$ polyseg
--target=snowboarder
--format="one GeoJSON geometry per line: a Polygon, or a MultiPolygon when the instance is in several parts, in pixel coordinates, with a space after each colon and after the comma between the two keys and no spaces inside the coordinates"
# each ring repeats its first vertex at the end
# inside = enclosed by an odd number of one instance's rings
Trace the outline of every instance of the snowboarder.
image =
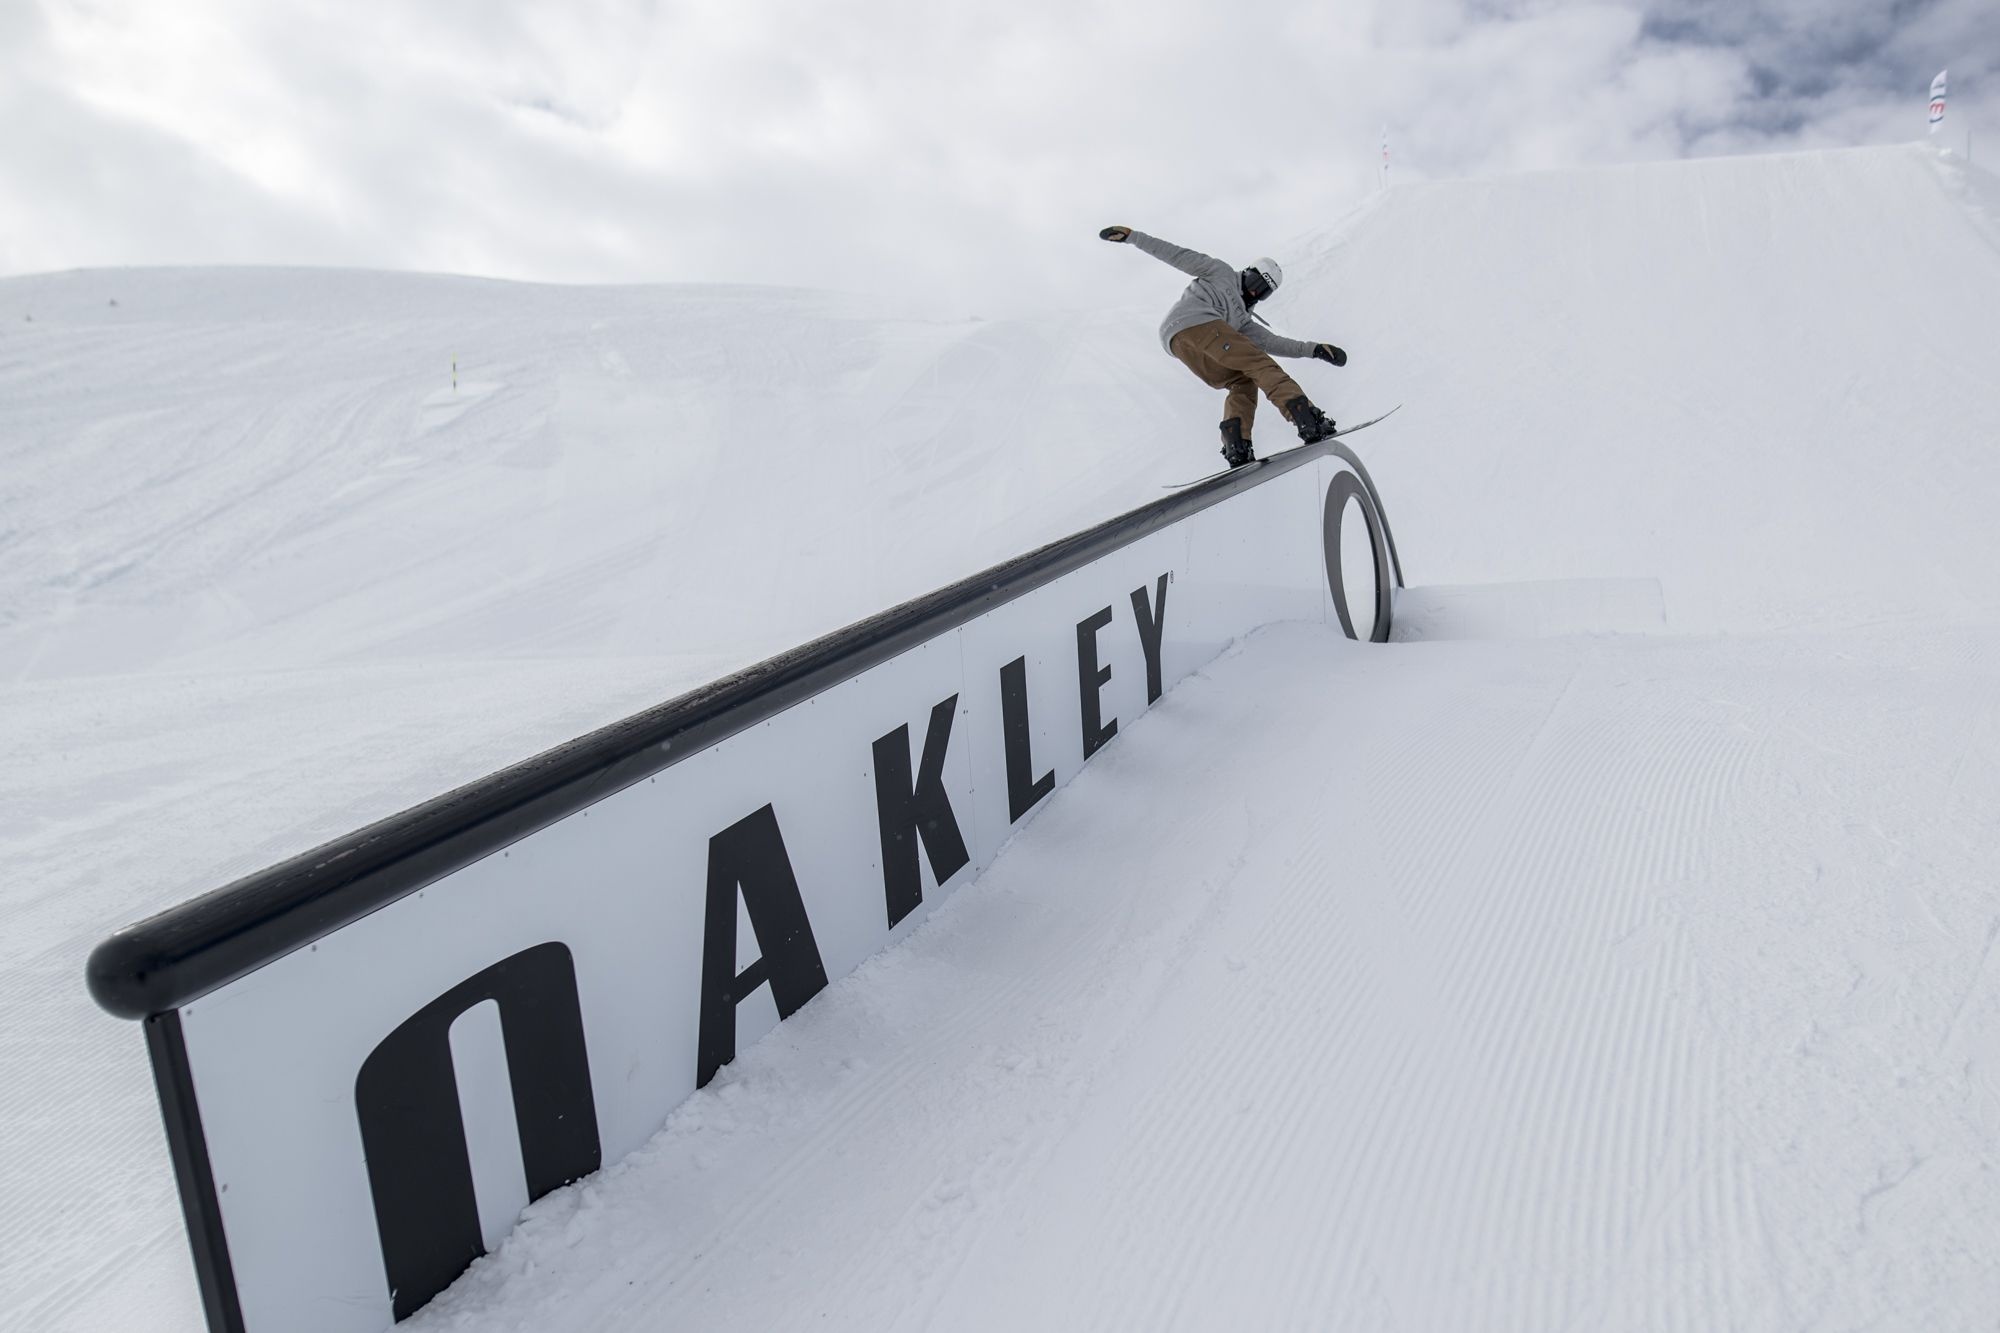
{"type": "Polygon", "coordinates": [[[1255,460],[1250,434],[1259,388],[1297,430],[1302,442],[1311,443],[1335,434],[1335,426],[1271,357],[1317,358],[1338,367],[1346,364],[1346,354],[1336,345],[1289,339],[1267,328],[1253,313],[1255,305],[1276,291],[1283,277],[1279,264],[1266,257],[1239,271],[1224,262],[1123,226],[1109,226],[1100,231],[1101,240],[1132,245],[1195,278],[1159,327],[1163,347],[1210,387],[1228,390],[1221,429],[1223,457],[1232,468],[1255,460]]]}

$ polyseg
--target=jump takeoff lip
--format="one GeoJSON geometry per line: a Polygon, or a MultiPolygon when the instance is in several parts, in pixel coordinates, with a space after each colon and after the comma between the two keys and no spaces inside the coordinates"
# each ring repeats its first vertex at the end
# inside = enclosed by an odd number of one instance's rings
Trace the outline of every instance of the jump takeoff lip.
{"type": "Polygon", "coordinates": [[[1353,638],[1387,641],[1401,570],[1378,494],[1356,455],[1331,441],[1200,484],[704,687],[113,935],[91,955],[87,980],[102,1006],[144,1023],[210,1328],[228,1333],[378,1333],[446,1288],[529,1201],[627,1155],[750,1042],[923,919],[932,904],[988,867],[1013,828],[1177,682],[1260,624],[1324,620],[1353,638]],[[1358,513],[1372,553],[1366,570],[1342,568],[1343,531],[1358,513]]]}

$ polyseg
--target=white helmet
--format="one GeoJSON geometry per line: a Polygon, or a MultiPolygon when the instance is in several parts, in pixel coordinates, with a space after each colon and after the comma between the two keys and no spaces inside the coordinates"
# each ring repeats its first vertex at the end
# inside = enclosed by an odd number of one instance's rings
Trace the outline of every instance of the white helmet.
{"type": "Polygon", "coordinates": [[[1246,289],[1254,291],[1255,286],[1264,286],[1269,289],[1254,298],[1258,300],[1266,299],[1280,287],[1283,279],[1283,271],[1276,261],[1268,257],[1263,257],[1256,260],[1243,271],[1246,289]],[[1249,280],[1253,273],[1262,279],[1261,283],[1252,284],[1249,280]]]}

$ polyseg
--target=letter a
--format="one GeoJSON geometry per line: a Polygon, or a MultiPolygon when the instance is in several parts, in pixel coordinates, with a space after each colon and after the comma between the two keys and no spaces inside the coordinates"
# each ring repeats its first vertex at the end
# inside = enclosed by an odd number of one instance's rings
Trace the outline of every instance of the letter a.
{"type": "Polygon", "coordinates": [[[704,1086],[735,1054],[736,1006],[767,980],[781,1020],[789,1017],[827,985],[827,978],[773,807],[768,805],[710,839],[696,1086],[704,1086]],[[740,973],[736,971],[738,891],[762,953],[740,973]]]}

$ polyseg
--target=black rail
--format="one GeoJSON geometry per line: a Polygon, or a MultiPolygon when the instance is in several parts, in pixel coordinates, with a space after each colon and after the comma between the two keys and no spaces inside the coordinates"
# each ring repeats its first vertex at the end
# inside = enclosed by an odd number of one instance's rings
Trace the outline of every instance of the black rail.
{"type": "Polygon", "coordinates": [[[1331,453],[1344,459],[1361,476],[1380,516],[1380,496],[1357,456],[1338,441],[1328,440],[1204,482],[812,641],[117,931],[94,949],[86,967],[88,987],[100,1006],[115,1015],[136,1019],[173,1010],[525,836],[874,666],[1170,524],[1331,453]]]}

